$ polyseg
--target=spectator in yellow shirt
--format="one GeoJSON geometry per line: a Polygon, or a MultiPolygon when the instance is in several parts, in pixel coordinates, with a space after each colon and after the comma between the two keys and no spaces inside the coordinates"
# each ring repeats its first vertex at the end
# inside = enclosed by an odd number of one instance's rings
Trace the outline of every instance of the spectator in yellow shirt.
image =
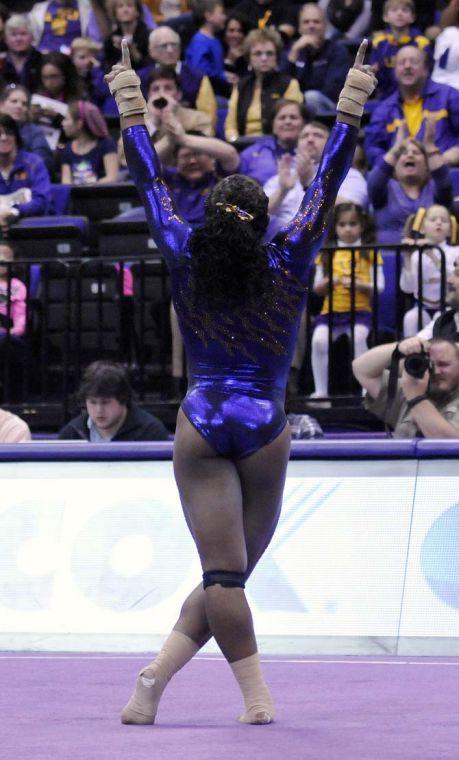
{"type": "MultiPolygon", "coordinates": [[[[359,250],[358,246],[368,244],[371,240],[372,223],[361,207],[354,203],[346,202],[335,206],[332,234],[330,242],[337,247],[334,253],[322,252],[316,261],[314,292],[325,298],[320,315],[316,320],[312,340],[312,366],[315,388],[312,398],[320,398],[328,395],[329,339],[330,321],[332,326],[332,342],[344,333],[352,339],[353,332],[353,354],[355,358],[368,350],[367,338],[371,328],[372,314],[371,296],[374,288],[374,252],[370,250],[359,250]]],[[[379,293],[384,289],[383,261],[378,254],[376,284],[379,293]]]]}

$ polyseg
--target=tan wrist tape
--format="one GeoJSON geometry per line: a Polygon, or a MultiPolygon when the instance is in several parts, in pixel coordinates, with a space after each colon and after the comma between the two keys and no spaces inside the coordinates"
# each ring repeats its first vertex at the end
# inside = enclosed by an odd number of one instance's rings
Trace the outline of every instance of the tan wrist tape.
{"type": "Polygon", "coordinates": [[[136,73],[132,70],[127,70],[119,73],[109,85],[110,91],[115,98],[120,115],[125,117],[126,116],[146,113],[147,109],[145,100],[140,89],[140,80],[136,73]]]}
{"type": "Polygon", "coordinates": [[[363,113],[364,106],[375,87],[374,79],[368,74],[355,68],[351,68],[348,74],[343,88],[339,96],[337,108],[338,112],[346,113],[354,116],[361,117],[363,113]]]}

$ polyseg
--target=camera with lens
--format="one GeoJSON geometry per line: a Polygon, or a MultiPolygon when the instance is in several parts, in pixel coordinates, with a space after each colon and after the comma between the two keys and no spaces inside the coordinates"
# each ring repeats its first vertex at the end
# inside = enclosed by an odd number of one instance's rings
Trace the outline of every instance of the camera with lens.
{"type": "Polygon", "coordinates": [[[423,352],[410,354],[405,358],[404,367],[405,371],[411,376],[420,379],[424,376],[425,372],[432,370],[432,363],[427,352],[423,352]]]}

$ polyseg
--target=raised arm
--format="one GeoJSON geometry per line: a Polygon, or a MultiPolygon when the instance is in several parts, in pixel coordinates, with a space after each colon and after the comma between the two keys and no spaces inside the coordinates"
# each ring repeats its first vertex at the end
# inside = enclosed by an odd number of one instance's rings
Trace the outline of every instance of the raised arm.
{"type": "Polygon", "coordinates": [[[178,215],[173,198],[162,178],[160,165],[145,125],[146,104],[140,90],[140,81],[131,66],[127,42],[122,40],[122,62],[114,65],[105,79],[115,97],[119,112],[126,159],[130,172],[144,205],[151,233],[168,266],[172,268],[182,256],[191,229],[178,215]]]}
{"type": "Polygon", "coordinates": [[[376,86],[376,80],[369,66],[363,64],[367,43],[365,39],[359,47],[354,64],[347,76],[345,84],[338,101],[336,122],[328,139],[316,177],[307,190],[299,209],[289,225],[279,232],[273,241],[282,251],[297,275],[304,276],[319,250],[326,232],[329,213],[333,207],[340,187],[351,165],[364,105],[376,86]]]}

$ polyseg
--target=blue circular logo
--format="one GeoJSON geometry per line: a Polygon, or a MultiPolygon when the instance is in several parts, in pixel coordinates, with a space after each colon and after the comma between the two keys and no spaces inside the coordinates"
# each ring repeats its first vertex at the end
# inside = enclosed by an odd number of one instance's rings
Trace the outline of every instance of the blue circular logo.
{"type": "Polygon", "coordinates": [[[459,503],[446,511],[434,522],[426,535],[422,546],[420,559],[422,571],[426,580],[433,592],[442,602],[451,607],[459,610],[459,503]]]}

